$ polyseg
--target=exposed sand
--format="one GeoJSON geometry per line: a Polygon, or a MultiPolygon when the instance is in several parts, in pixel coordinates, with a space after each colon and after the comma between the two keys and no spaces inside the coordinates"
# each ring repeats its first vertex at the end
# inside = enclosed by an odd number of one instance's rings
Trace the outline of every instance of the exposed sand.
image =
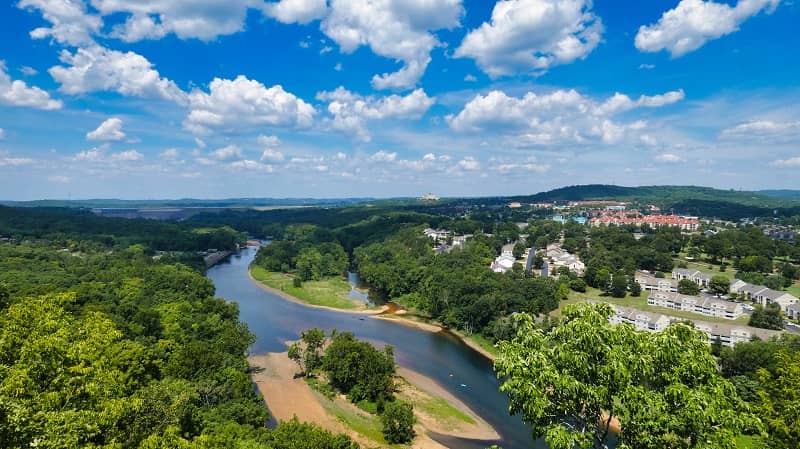
{"type": "Polygon", "coordinates": [[[403,317],[404,313],[397,313],[406,311],[400,310],[389,315],[385,313],[377,315],[372,315],[371,318],[372,318],[395,322],[403,325],[416,328],[427,332],[436,333],[442,331],[442,327],[433,324],[421,322],[403,317]]]}
{"type": "MultiPolygon", "coordinates": [[[[333,307],[310,304],[295,297],[281,290],[273,288],[254,278],[248,268],[248,276],[253,283],[261,288],[286,300],[295,303],[308,307],[329,310],[346,313],[356,314],[375,315],[383,313],[388,310],[388,306],[382,306],[376,309],[342,309],[333,307]]],[[[361,301],[353,300],[355,302],[359,302],[361,301]]]]}
{"type": "MultiPolygon", "coordinates": [[[[286,353],[271,353],[263,355],[253,355],[247,359],[254,370],[251,377],[264,397],[271,415],[279,421],[286,421],[296,417],[301,421],[311,422],[333,432],[348,434],[365,448],[375,447],[376,443],[359,434],[346,426],[324,408],[321,402],[326,399],[316,392],[301,378],[294,379],[294,375],[298,370],[297,365],[289,359],[286,353]]],[[[415,427],[417,436],[409,446],[415,449],[448,449],[427,435],[429,431],[444,435],[481,440],[495,440],[499,438],[495,430],[464,404],[431,379],[409,370],[400,368],[397,372],[410,384],[404,386],[401,394],[410,398],[440,397],[476,421],[476,425],[460,421],[443,423],[419,410],[415,410],[419,421],[415,427]]],[[[344,399],[339,397],[341,406],[349,408],[358,413],[365,413],[344,399]]]]}

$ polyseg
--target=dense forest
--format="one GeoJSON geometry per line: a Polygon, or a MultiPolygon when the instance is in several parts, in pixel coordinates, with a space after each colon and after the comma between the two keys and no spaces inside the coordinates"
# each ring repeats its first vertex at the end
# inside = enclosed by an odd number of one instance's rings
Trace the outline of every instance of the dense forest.
{"type": "Polygon", "coordinates": [[[0,447],[81,448],[176,448],[353,449],[359,447],[346,436],[334,435],[311,425],[291,422],[267,430],[268,412],[251,384],[245,353],[254,337],[238,319],[238,306],[214,297],[214,286],[202,273],[166,258],[153,258],[151,244],[164,244],[177,235],[192,243],[192,231],[173,224],[135,221],[127,222],[58,211],[4,211],[3,226],[14,238],[0,243],[0,447]],[[19,233],[18,225],[31,222],[31,228],[19,233]],[[100,230],[105,237],[93,236],[91,230],[100,230]]]}

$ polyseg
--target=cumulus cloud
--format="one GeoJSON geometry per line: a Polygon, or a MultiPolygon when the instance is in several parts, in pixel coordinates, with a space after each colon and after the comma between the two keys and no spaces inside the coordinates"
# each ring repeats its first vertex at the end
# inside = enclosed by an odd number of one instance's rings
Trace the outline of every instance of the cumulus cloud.
{"type": "Polygon", "coordinates": [[[138,161],[143,159],[145,155],[135,150],[129,150],[116,153],[111,155],[111,160],[116,161],[138,161]]]}
{"type": "Polygon", "coordinates": [[[640,26],[635,39],[636,48],[644,52],[657,52],[665,49],[674,57],[680,57],[701,47],[707,42],[737,31],[743,22],[763,11],[771,14],[779,4],[781,0],[741,0],[733,7],[727,4],[701,0],[682,0],[675,8],[665,12],[656,24],[640,26]]]}
{"type": "Polygon", "coordinates": [[[387,152],[382,150],[377,152],[370,156],[370,161],[383,162],[394,162],[397,158],[397,152],[387,152]]]}
{"type": "Polygon", "coordinates": [[[242,151],[238,146],[234,145],[228,145],[228,146],[212,151],[209,155],[210,158],[220,161],[232,159],[233,158],[242,157],[242,151]]]}
{"type": "Polygon", "coordinates": [[[88,13],[86,3],[82,0],[62,0],[58,1],[48,0],[21,0],[17,7],[32,11],[38,10],[46,21],[50,23],[51,27],[39,27],[30,32],[31,38],[38,39],[51,38],[60,43],[76,46],[89,44],[93,42],[92,35],[98,33],[104,24],[99,16],[88,13]]]}
{"type": "Polygon", "coordinates": [[[792,158],[782,159],[776,160],[770,163],[771,166],[778,168],[800,168],[800,157],[790,157],[792,158]]]}
{"type": "Polygon", "coordinates": [[[498,172],[501,174],[520,173],[535,173],[542,174],[548,172],[552,167],[548,164],[541,163],[534,157],[529,157],[523,161],[513,161],[506,159],[490,159],[491,166],[489,168],[490,170],[498,172]]]}
{"type": "Polygon", "coordinates": [[[372,86],[378,89],[404,89],[413,87],[423,75],[430,61],[430,53],[433,48],[441,44],[430,31],[453,28],[459,26],[463,11],[461,0],[331,0],[329,12],[321,24],[321,30],[339,46],[342,52],[351,53],[361,46],[368,46],[374,53],[403,63],[403,67],[392,73],[376,74],[372,79],[372,86]]]}
{"type": "Polygon", "coordinates": [[[602,20],[592,12],[592,0],[506,0],[497,2],[493,10],[491,20],[468,33],[454,53],[455,57],[467,57],[475,59],[479,67],[492,78],[520,73],[542,74],[553,66],[572,63],[576,60],[585,58],[600,42],[603,30],[602,20]]]}
{"type": "Polygon", "coordinates": [[[285,158],[284,154],[280,151],[272,148],[268,148],[263,151],[260,160],[264,161],[282,162],[285,158]]]}
{"type": "Polygon", "coordinates": [[[98,147],[94,147],[88,150],[81,151],[71,158],[73,161],[91,163],[97,165],[102,165],[123,162],[132,162],[139,161],[144,159],[144,155],[136,150],[128,150],[116,153],[107,154],[108,144],[105,144],[98,147]]]}
{"type": "Polygon", "coordinates": [[[19,70],[23,75],[28,76],[33,76],[38,74],[38,70],[34,69],[33,67],[27,66],[21,66],[19,70]]]}
{"type": "Polygon", "coordinates": [[[481,166],[480,162],[473,157],[467,156],[462,159],[456,163],[456,165],[451,168],[450,172],[469,171],[475,171],[480,170],[481,166]]]}
{"type": "Polygon", "coordinates": [[[259,82],[240,75],[233,80],[215,78],[210,84],[208,93],[195,88],[189,95],[190,112],[183,124],[191,132],[203,134],[212,131],[228,131],[266,125],[305,128],[311,126],[316,111],[311,105],[285,90],[279,84],[268,88],[259,82]]]}
{"type": "Polygon", "coordinates": [[[372,139],[366,125],[368,121],[390,119],[416,119],[422,116],[434,103],[435,99],[427,96],[423,89],[417,89],[404,96],[395,94],[383,97],[369,96],[364,96],[351,92],[340,86],[337,90],[317,93],[317,100],[329,102],[327,109],[332,118],[326,118],[325,122],[334,129],[356,137],[359,141],[368,142],[372,139]]]}
{"type": "Polygon", "coordinates": [[[259,135],[257,139],[258,144],[264,147],[273,148],[278,146],[282,143],[279,137],[272,135],[259,135]]]}
{"type": "Polygon", "coordinates": [[[180,103],[185,101],[186,94],[178,88],[174,82],[163,77],[153,68],[153,64],[144,57],[131,51],[125,53],[95,45],[79,49],[72,53],[66,50],[61,52],[60,59],[66,66],[55,66],[48,70],[53,78],[61,84],[60,91],[70,94],[81,94],[100,91],[112,91],[127,96],[174,101],[180,103]]]}
{"type": "Polygon", "coordinates": [[[663,153],[656,156],[655,159],[657,162],[666,163],[680,163],[686,161],[678,155],[671,153],[663,153]]]}
{"type": "Polygon", "coordinates": [[[66,184],[70,182],[71,182],[71,178],[67,176],[61,175],[53,175],[47,177],[47,180],[52,183],[57,184],[66,184]]]}
{"type": "Polygon", "coordinates": [[[458,114],[445,117],[452,130],[460,132],[478,132],[490,129],[512,136],[515,144],[520,146],[543,145],[568,142],[573,143],[583,143],[598,139],[606,143],[614,143],[624,138],[629,132],[643,130],[647,124],[640,120],[627,123],[620,123],[613,120],[614,114],[640,107],[658,107],[673,103],[683,98],[683,91],[677,91],[655,96],[642,96],[635,101],[622,94],[617,94],[605,101],[600,103],[573,90],[557,90],[543,94],[529,92],[522,97],[512,97],[501,91],[494,90],[484,95],[479,94],[466,104],[458,114]]]}
{"type": "Polygon", "coordinates": [[[263,11],[265,15],[272,17],[283,23],[297,23],[304,24],[323,18],[327,12],[327,0],[279,0],[281,1],[269,3],[263,6],[263,11]]]}
{"type": "Polygon", "coordinates": [[[166,160],[170,161],[174,161],[176,160],[180,157],[180,153],[178,149],[173,148],[169,148],[160,153],[160,158],[166,160]]]}
{"type": "Polygon", "coordinates": [[[228,164],[228,168],[238,171],[253,171],[260,172],[269,173],[273,172],[274,168],[271,164],[265,164],[257,161],[245,159],[235,161],[228,164]]]}
{"type": "Polygon", "coordinates": [[[122,125],[123,123],[121,119],[114,117],[115,118],[110,118],[101,123],[96,129],[87,133],[86,138],[91,141],[119,141],[124,139],[126,135],[122,130],[122,125]]]}
{"type": "Polygon", "coordinates": [[[761,138],[786,137],[800,135],[800,121],[785,121],[763,120],[751,120],[723,130],[720,134],[724,137],[761,138]]]}
{"type": "Polygon", "coordinates": [[[0,150],[0,167],[5,166],[9,166],[13,167],[27,165],[34,163],[34,160],[30,158],[20,157],[16,157],[10,156],[7,152],[0,150]]]}
{"type": "Polygon", "coordinates": [[[45,110],[53,110],[63,108],[63,103],[59,100],[55,100],[50,97],[49,93],[35,86],[29,86],[24,82],[20,80],[12,80],[7,72],[5,62],[0,61],[0,104],[15,106],[28,107],[45,110]]]}
{"type": "Polygon", "coordinates": [[[146,39],[159,39],[168,34],[174,34],[181,39],[198,39],[204,41],[210,41],[218,37],[235,33],[243,30],[248,10],[259,3],[251,0],[205,0],[201,2],[194,0],[91,0],[92,5],[103,15],[121,14],[126,17],[125,22],[113,28],[111,35],[127,42],[134,42],[146,39]]]}

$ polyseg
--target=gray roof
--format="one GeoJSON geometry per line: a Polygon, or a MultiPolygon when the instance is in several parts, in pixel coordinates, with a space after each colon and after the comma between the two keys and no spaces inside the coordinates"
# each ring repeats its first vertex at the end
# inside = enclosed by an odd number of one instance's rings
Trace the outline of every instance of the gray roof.
{"type": "Polygon", "coordinates": [[[734,312],[739,304],[735,302],[718,299],[711,297],[706,297],[683,295],[678,293],[664,292],[652,292],[649,297],[654,297],[667,300],[677,304],[681,304],[688,303],[694,305],[698,305],[704,308],[715,309],[723,309],[727,311],[734,312]]]}

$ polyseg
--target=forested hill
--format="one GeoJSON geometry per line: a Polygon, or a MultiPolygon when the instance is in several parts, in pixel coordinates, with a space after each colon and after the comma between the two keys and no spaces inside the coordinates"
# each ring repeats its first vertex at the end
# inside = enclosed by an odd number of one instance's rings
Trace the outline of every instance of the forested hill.
{"type": "Polygon", "coordinates": [[[695,186],[648,186],[632,187],[595,184],[571,186],[556,189],[527,196],[517,196],[509,199],[516,201],[529,202],[605,200],[631,201],[659,206],[663,209],[672,209],[678,213],[733,219],[745,217],[768,216],[788,216],[800,213],[800,201],[787,196],[779,197],[775,195],[770,196],[761,192],[726,190],[695,186]]]}

